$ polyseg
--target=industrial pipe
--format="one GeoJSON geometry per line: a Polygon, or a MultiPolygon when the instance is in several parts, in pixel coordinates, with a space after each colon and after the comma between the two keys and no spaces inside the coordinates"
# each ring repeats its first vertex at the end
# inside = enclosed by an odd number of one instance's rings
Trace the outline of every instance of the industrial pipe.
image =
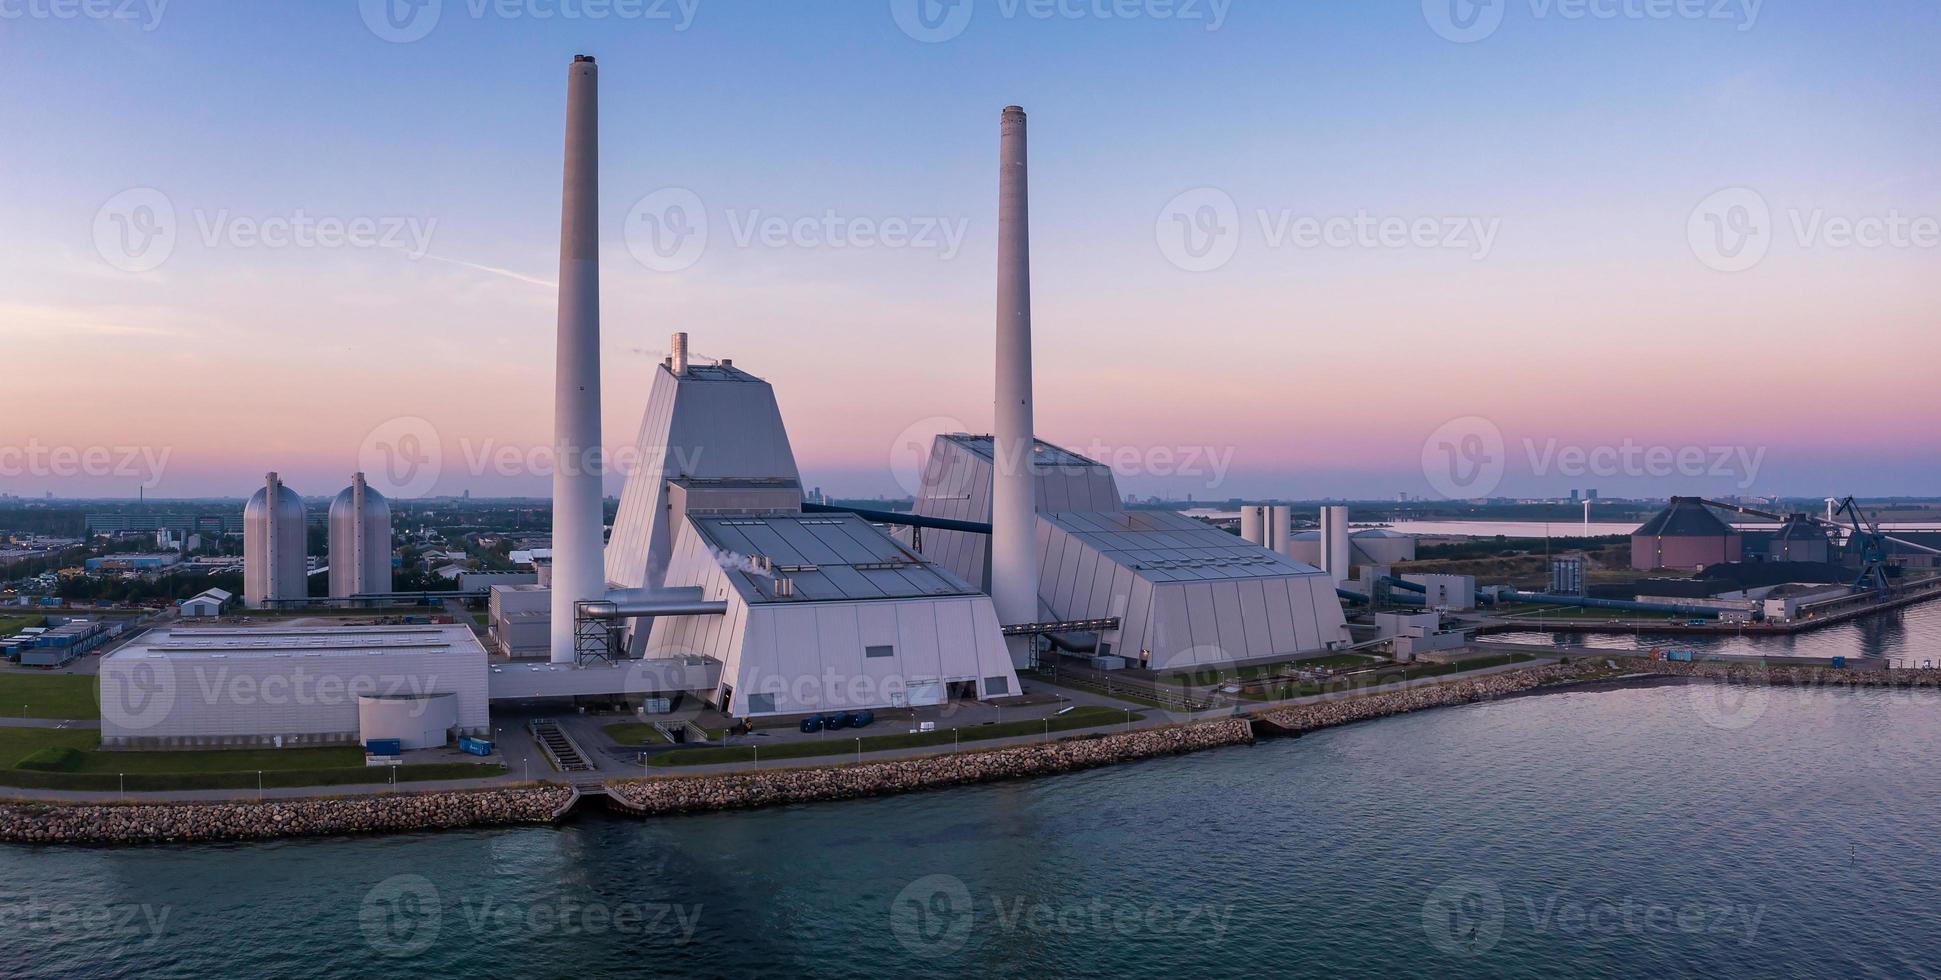
{"type": "Polygon", "coordinates": [[[834,505],[805,503],[801,506],[804,513],[832,513],[852,514],[872,523],[884,524],[987,535],[992,534],[992,526],[988,524],[931,517],[898,512],[874,510],[834,505]]]}
{"type": "Polygon", "coordinates": [[[1717,618],[1721,611],[1714,608],[1680,604],[1645,603],[1636,601],[1523,592],[1518,590],[1504,590],[1501,594],[1502,598],[1516,601],[1588,608],[1659,612],[1671,615],[1717,618]]]}

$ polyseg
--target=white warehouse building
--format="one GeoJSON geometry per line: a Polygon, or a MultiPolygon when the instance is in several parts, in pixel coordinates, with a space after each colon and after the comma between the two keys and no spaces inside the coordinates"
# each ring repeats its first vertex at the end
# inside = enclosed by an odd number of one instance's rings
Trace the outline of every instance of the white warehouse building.
{"type": "Polygon", "coordinates": [[[295,628],[174,628],[153,630],[101,659],[101,744],[109,749],[283,747],[357,743],[375,738],[400,738],[408,749],[444,745],[449,735],[484,734],[489,730],[487,654],[466,626],[337,627],[295,628]]]}
{"type": "MultiPolygon", "coordinates": [[[[1294,657],[1325,651],[1349,637],[1332,580],[1318,569],[1176,512],[1125,510],[1109,467],[1040,440],[1033,455],[1033,484],[1039,515],[1040,605],[1047,623],[1118,619],[1118,627],[1100,632],[1094,651],[1157,670],[1239,661],[1294,657]]],[[[919,515],[979,523],[991,520],[992,438],[958,433],[936,438],[914,509],[919,515]]],[[[969,582],[988,580],[989,537],[964,531],[926,529],[909,539],[922,541],[922,552],[969,582]]]]}

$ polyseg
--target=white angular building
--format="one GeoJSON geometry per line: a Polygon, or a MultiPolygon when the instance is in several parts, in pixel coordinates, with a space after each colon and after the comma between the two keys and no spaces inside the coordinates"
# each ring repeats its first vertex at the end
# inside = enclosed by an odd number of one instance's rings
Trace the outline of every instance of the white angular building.
{"type": "Polygon", "coordinates": [[[667,615],[633,620],[625,640],[628,656],[656,659],[710,656],[723,665],[718,689],[697,693],[736,717],[941,703],[946,697],[1005,697],[1020,691],[989,596],[856,515],[803,513],[803,490],[772,386],[728,362],[689,364],[684,336],[676,336],[673,355],[655,369],[636,449],[606,552],[607,579],[614,601],[651,600],[653,590],[698,589],[703,602],[726,602],[725,615],[667,615]]]}
{"type": "MultiPolygon", "coordinates": [[[[1125,510],[1109,467],[1040,440],[1034,454],[1033,479],[1039,514],[1040,601],[1046,622],[1117,619],[1120,625],[1099,634],[1094,652],[1158,670],[1320,653],[1349,636],[1332,580],[1318,569],[1176,512],[1125,510]]],[[[979,523],[990,520],[991,438],[960,433],[939,436],[934,442],[914,509],[918,515],[979,523]]],[[[968,581],[987,581],[989,538],[967,531],[921,530],[922,553],[968,581]]]]}

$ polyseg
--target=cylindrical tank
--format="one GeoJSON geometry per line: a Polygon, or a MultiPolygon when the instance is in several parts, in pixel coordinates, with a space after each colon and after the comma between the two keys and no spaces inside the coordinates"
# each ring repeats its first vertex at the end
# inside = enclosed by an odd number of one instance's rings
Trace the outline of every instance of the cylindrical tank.
{"type": "Polygon", "coordinates": [[[1320,516],[1321,544],[1320,555],[1324,568],[1336,582],[1348,581],[1352,572],[1352,544],[1349,532],[1349,509],[1344,506],[1329,506],[1322,508],[1320,516]]]}
{"type": "Polygon", "coordinates": [[[1284,505],[1276,505],[1267,509],[1266,518],[1266,534],[1264,546],[1273,551],[1283,554],[1288,552],[1291,543],[1292,507],[1284,505]]]}
{"type": "Polygon", "coordinates": [[[1265,508],[1259,505],[1243,504],[1240,511],[1240,537],[1244,540],[1257,545],[1265,545],[1265,508]]]}
{"type": "Polygon", "coordinates": [[[354,475],[352,484],[337,495],[330,506],[328,518],[329,580],[332,598],[345,598],[358,594],[389,592],[392,588],[391,508],[385,497],[366,483],[365,475],[361,472],[354,475]]]}
{"type": "Polygon", "coordinates": [[[270,599],[297,599],[307,597],[307,535],[304,504],[297,493],[282,484],[277,474],[273,472],[266,475],[264,488],[258,490],[246,504],[244,518],[244,602],[249,609],[263,608],[270,599]]]}

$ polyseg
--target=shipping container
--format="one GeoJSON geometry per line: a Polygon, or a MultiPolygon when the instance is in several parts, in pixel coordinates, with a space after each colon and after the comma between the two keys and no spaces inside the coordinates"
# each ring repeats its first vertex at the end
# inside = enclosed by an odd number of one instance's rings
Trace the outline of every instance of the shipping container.
{"type": "Polygon", "coordinates": [[[367,753],[377,756],[396,756],[402,753],[402,743],[400,739],[391,738],[389,739],[373,739],[366,741],[365,746],[367,753]]]}
{"type": "Polygon", "coordinates": [[[461,751],[477,756],[490,756],[493,752],[495,747],[492,741],[467,736],[459,739],[458,746],[461,751]]]}

